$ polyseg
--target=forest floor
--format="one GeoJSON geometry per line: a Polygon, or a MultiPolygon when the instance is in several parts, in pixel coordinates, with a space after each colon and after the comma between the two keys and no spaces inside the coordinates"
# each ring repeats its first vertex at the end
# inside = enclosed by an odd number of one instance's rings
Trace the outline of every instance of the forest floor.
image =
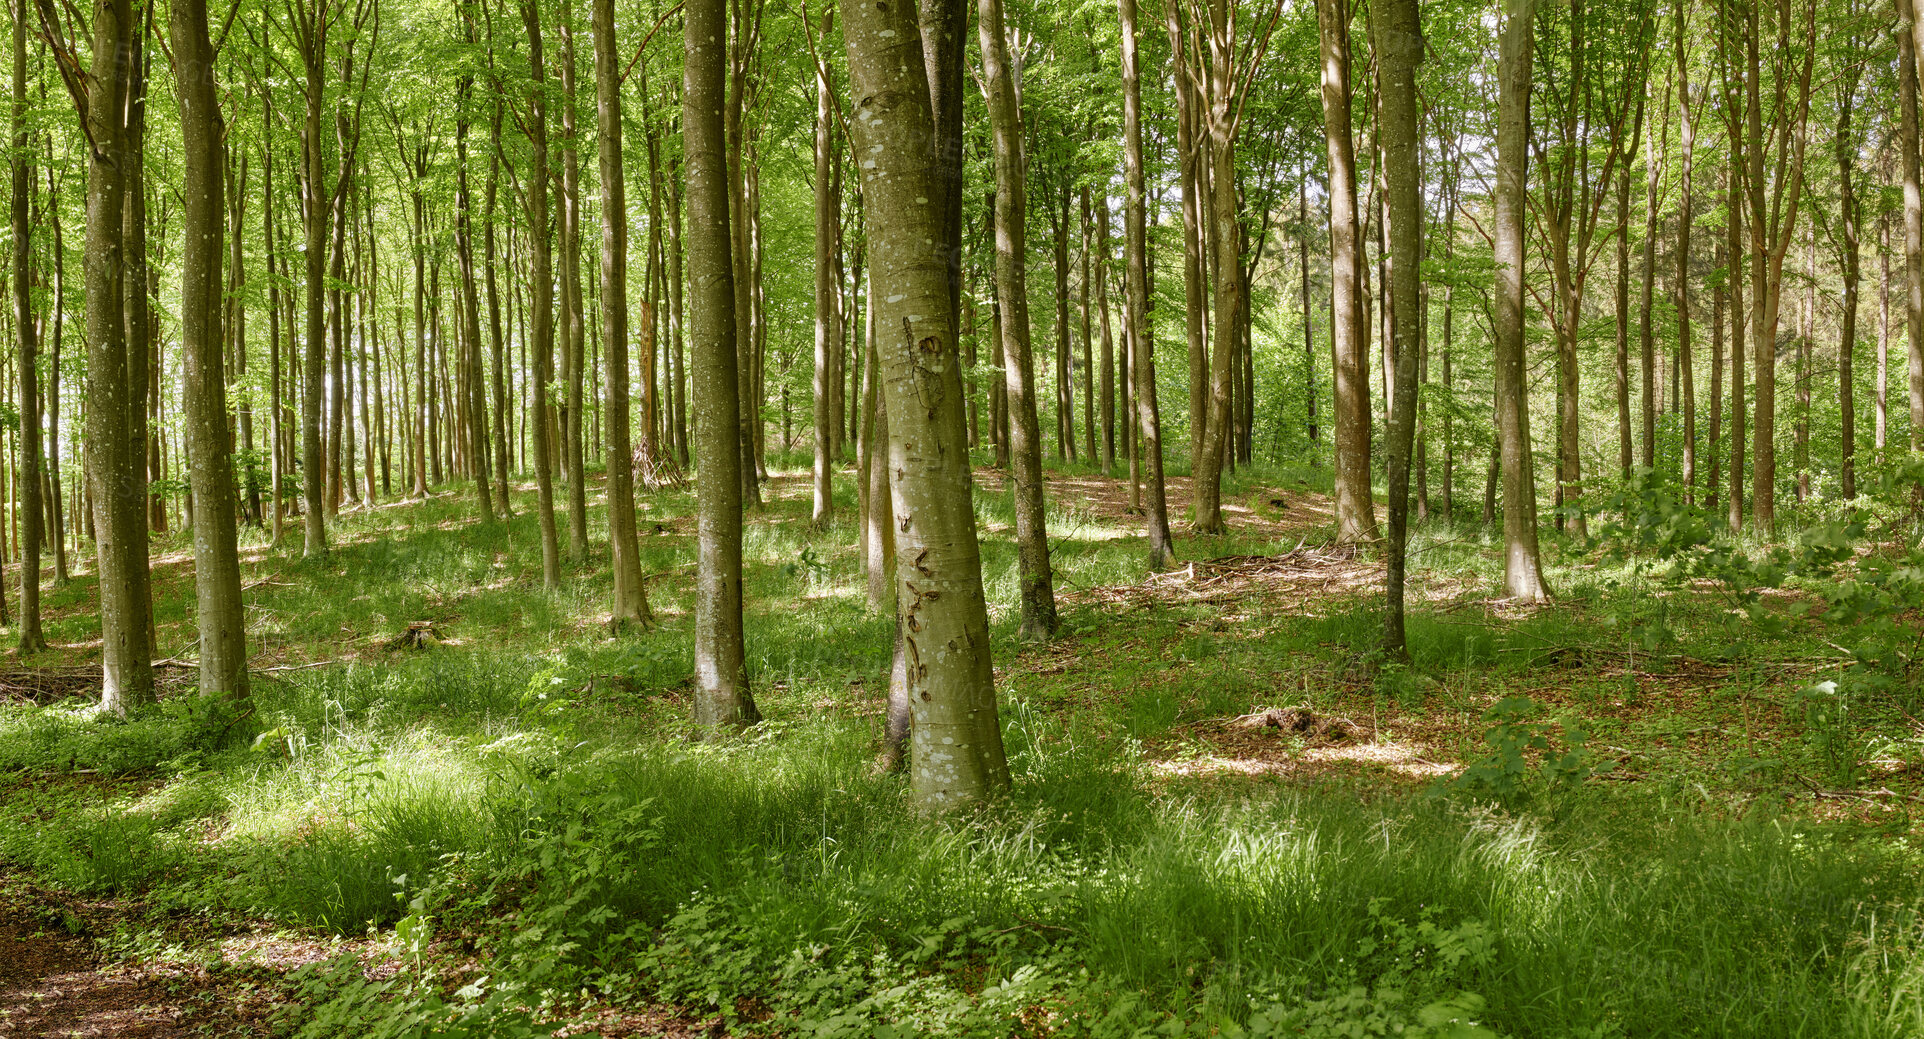
{"type": "MultiPolygon", "coordinates": [[[[1840,665],[1834,634],[1815,622],[1766,638],[1735,628],[1715,595],[1660,585],[1575,539],[1545,542],[1556,602],[1527,608],[1501,598],[1497,552],[1480,529],[1430,521],[1413,543],[1409,665],[1377,660],[1381,559],[1335,546],[1323,471],[1247,468],[1226,479],[1227,536],[1178,539],[1176,562],[1148,571],[1126,480],[1056,464],[1048,488],[1062,633],[1044,646],[1015,640],[1012,505],[1003,473],[980,470],[977,502],[1004,724],[1019,785],[1008,804],[956,825],[913,815],[895,779],[870,772],[888,660],[888,622],[867,609],[846,486],[828,530],[810,530],[806,470],[777,471],[745,534],[750,667],[765,723],[732,746],[687,741],[694,544],[691,492],[649,494],[639,515],[656,629],[609,635],[605,541],[568,566],[562,592],[542,592],[529,488],[518,488],[514,521],[482,528],[459,493],[342,512],[328,557],[303,562],[297,538],[244,545],[255,703],[242,714],[191,695],[192,561],[179,533],[157,539],[154,590],[164,703],[128,723],[96,718],[84,701],[98,681],[99,631],[86,569],[45,597],[50,652],[0,666],[0,1036],[908,1034],[1342,1034],[1345,1022],[1428,1035],[1901,1034],[1888,1022],[1924,1004],[1924,871],[1915,806],[1924,800],[1924,730],[1913,690],[1838,718],[1814,715],[1804,691],[1840,665]]],[[[1795,584],[1772,601],[1788,617],[1813,596],[1795,584]]],[[[1170,479],[1171,519],[1183,517],[1188,480],[1170,479]]]]}

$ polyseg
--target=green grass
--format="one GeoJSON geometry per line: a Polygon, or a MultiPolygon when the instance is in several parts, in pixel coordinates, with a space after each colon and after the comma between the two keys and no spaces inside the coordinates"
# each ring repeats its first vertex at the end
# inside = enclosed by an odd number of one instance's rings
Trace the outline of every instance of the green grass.
{"type": "MultiPolygon", "coordinates": [[[[1794,691],[1773,662],[1808,652],[1817,634],[1766,647],[1728,685],[1661,715],[1599,713],[1597,743],[1629,743],[1652,780],[1540,790],[1508,809],[1347,780],[1183,781],[1162,775],[1148,746],[1259,705],[1302,702],[1400,717],[1474,718],[1494,696],[1546,687],[1578,705],[1624,698],[1614,667],[1630,625],[1660,609],[1669,651],[1707,657],[1725,636],[1714,604],[1656,599],[1566,546],[1562,604],[1510,622],[1473,609],[1413,612],[1410,670],[1357,685],[1381,620],[1371,599],[1155,606],[1125,611],[1069,602],[1061,647],[1024,656],[1013,639],[1014,551],[1005,534],[984,543],[1014,791],[958,817],[918,814],[898,778],[871,771],[891,627],[866,608],[849,516],[811,533],[804,498],[773,500],[747,527],[750,672],[767,722],[734,741],[688,741],[690,495],[651,497],[642,551],[660,627],[611,639],[596,620],[608,596],[602,544],[557,594],[541,591],[532,517],[483,529],[451,498],[345,517],[337,552],[311,563],[271,550],[251,570],[258,637],[275,659],[337,661],[260,679],[250,715],[188,696],[115,720],[76,703],[0,707],[0,860],[58,888],[128,899],[136,907],[400,943],[425,927],[450,940],[448,964],[478,952],[491,981],[462,998],[477,1007],[667,1002],[741,1030],[830,1035],[1005,1034],[1109,1035],[1445,1034],[1450,1018],[1527,1037],[1924,1035],[1923,882],[1903,826],[1822,822],[1771,793],[1827,750],[1794,736],[1749,759],[1694,757],[1673,745],[1700,731],[1781,728],[1794,691]],[[443,623],[455,642],[417,654],[377,648],[421,618],[443,623]]],[[[1145,574],[1140,539],[1076,503],[1055,503],[1050,516],[1062,589],[1139,583],[1145,574]]],[[[375,1032],[372,1018],[426,996],[309,981],[309,1028],[375,1032]]],[[[1477,534],[1437,527],[1416,548],[1429,578],[1493,584],[1491,553],[1477,534]]],[[[1325,479],[1321,472],[1251,470],[1232,479],[1236,495],[1325,479]]],[[[1185,557],[1290,550],[1247,534],[1180,546],[1185,557]]],[[[980,519],[1000,530],[1011,521],[1006,493],[979,494],[980,519]]]]}

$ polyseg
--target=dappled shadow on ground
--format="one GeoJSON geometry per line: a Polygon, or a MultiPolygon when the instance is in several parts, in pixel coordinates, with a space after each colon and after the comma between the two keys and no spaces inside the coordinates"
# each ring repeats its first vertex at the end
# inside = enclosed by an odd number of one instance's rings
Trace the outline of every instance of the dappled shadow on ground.
{"type": "Polygon", "coordinates": [[[200,967],[176,963],[114,962],[102,957],[83,934],[96,926],[96,922],[28,887],[16,877],[0,874],[0,1037],[58,1036],[85,1039],[156,1039],[208,1035],[266,1035],[271,1005],[233,978],[219,980],[200,967]]]}

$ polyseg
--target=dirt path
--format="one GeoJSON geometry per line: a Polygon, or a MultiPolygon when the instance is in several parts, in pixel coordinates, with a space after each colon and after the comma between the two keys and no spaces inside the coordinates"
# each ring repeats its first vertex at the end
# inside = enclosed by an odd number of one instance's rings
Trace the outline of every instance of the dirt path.
{"type": "Polygon", "coordinates": [[[88,930],[90,924],[73,910],[50,901],[15,876],[0,874],[0,1037],[46,1037],[50,1039],[166,1039],[191,1036],[266,1036],[265,1006],[202,969],[178,966],[106,963],[90,939],[71,932],[88,930]]]}

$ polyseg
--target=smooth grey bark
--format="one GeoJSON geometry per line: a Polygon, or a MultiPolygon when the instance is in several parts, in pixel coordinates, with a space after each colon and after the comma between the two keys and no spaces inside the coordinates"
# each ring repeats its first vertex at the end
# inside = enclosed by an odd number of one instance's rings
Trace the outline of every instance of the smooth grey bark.
{"type": "Polygon", "coordinates": [[[1691,231],[1694,201],[1692,182],[1696,128],[1696,112],[1690,89],[1688,49],[1685,45],[1688,13],[1684,4],[1678,4],[1674,14],[1673,47],[1676,51],[1677,86],[1681,119],[1680,134],[1678,224],[1674,286],[1678,326],[1677,359],[1682,381],[1680,400],[1683,422],[1681,482],[1687,501],[1694,500],[1697,474],[1697,415],[1695,393],[1695,365],[1692,353],[1690,298],[1691,231]]]}
{"type": "Polygon", "coordinates": [[[578,564],[590,556],[586,504],[585,444],[586,440],[585,382],[586,378],[585,321],[580,264],[581,244],[581,198],[577,116],[577,83],[572,2],[563,2],[558,30],[561,91],[562,165],[558,184],[560,203],[558,236],[561,251],[559,276],[562,312],[562,377],[565,396],[562,427],[562,458],[568,490],[567,504],[569,557],[578,564]]]}
{"type": "Polygon", "coordinates": [[[28,120],[26,22],[28,0],[15,0],[12,39],[12,112],[13,152],[10,163],[13,297],[18,354],[20,441],[19,475],[21,518],[19,537],[20,615],[19,655],[24,656],[46,649],[39,602],[40,566],[45,521],[43,511],[41,420],[38,369],[39,332],[32,302],[30,187],[33,177],[28,120]]]}
{"type": "Polygon", "coordinates": [[[913,712],[910,788],[919,805],[936,808],[979,800],[1009,785],[1009,772],[1001,741],[974,516],[959,354],[949,301],[952,289],[946,262],[928,256],[929,240],[940,236],[944,215],[929,202],[942,196],[938,133],[918,27],[911,7],[844,0],[842,8],[853,98],[859,99],[851,121],[854,153],[866,156],[861,167],[864,202],[870,222],[871,278],[882,395],[889,425],[887,466],[895,508],[897,610],[902,636],[903,683],[913,712]]]}
{"type": "MultiPolygon", "coordinates": [[[[467,414],[466,433],[467,466],[474,481],[480,518],[485,525],[495,523],[493,498],[489,484],[485,395],[483,391],[480,309],[477,285],[481,277],[476,265],[473,229],[474,198],[470,183],[467,140],[471,129],[467,106],[473,91],[473,76],[463,75],[457,87],[456,162],[457,184],[455,232],[458,262],[460,267],[460,318],[463,329],[461,348],[466,376],[462,381],[467,414]]],[[[471,21],[467,29],[472,44],[474,28],[471,21]]]]}
{"type": "MultiPolygon", "coordinates": [[[[836,414],[831,384],[835,380],[834,359],[842,344],[841,293],[835,261],[840,248],[841,197],[836,173],[839,157],[834,126],[838,112],[831,71],[824,57],[815,59],[814,198],[814,367],[812,384],[814,439],[812,523],[821,528],[831,520],[833,511],[832,482],[836,414]]],[[[821,14],[819,38],[826,42],[833,30],[833,8],[821,14]]]]}
{"type": "MultiPolygon", "coordinates": [[[[612,625],[653,623],[640,562],[634,495],[634,451],[630,413],[629,335],[627,265],[628,233],[623,162],[619,56],[617,52],[614,0],[592,0],[598,169],[601,192],[600,280],[600,314],[607,361],[607,404],[609,447],[607,462],[608,520],[614,590],[612,625]]],[[[654,343],[652,311],[644,312],[644,344],[651,355],[654,343]]],[[[651,421],[644,421],[643,438],[648,443],[647,458],[654,459],[655,432],[651,421]]]]}
{"type": "Polygon", "coordinates": [[[1332,284],[1331,334],[1334,382],[1334,494],[1340,543],[1351,544],[1376,540],[1378,533],[1371,491],[1368,351],[1362,316],[1359,277],[1362,261],[1358,224],[1355,154],[1351,123],[1349,22],[1352,14],[1349,0],[1317,0],[1322,63],[1321,96],[1328,158],[1332,284]]]}
{"type": "Polygon", "coordinates": [[[1527,154],[1535,0],[1504,0],[1504,18],[1499,42],[1497,137],[1493,225],[1495,272],[1495,390],[1503,495],[1506,596],[1528,602],[1546,601],[1550,595],[1543,579],[1538,541],[1536,495],[1530,437],[1528,401],[1524,375],[1524,229],[1527,183],[1527,154]]]}
{"type": "Polygon", "coordinates": [[[1385,192],[1391,220],[1391,328],[1395,365],[1387,438],[1388,530],[1384,651],[1393,659],[1407,658],[1404,618],[1404,585],[1410,505],[1409,490],[1417,409],[1421,291],[1419,267],[1423,248],[1423,223],[1415,74],[1424,50],[1417,0],[1378,0],[1372,41],[1380,74],[1381,114],[1379,134],[1385,166],[1385,192]]]}
{"type": "MultiPolygon", "coordinates": [[[[1053,635],[1058,623],[1047,534],[1039,431],[1035,397],[1026,275],[1026,172],[1022,124],[1008,52],[1001,0],[978,0],[978,27],[993,144],[995,175],[995,278],[1002,315],[1001,332],[1010,420],[1011,462],[1014,476],[1022,638],[1046,639],[1053,635]]],[[[865,169],[865,195],[870,177],[865,169]]]]}
{"type": "Polygon", "coordinates": [[[524,124],[530,147],[524,196],[528,228],[529,255],[528,348],[532,355],[531,407],[527,422],[533,426],[533,448],[544,589],[553,591],[561,585],[559,534],[555,517],[553,480],[554,432],[547,392],[553,375],[554,331],[554,298],[549,209],[550,174],[547,132],[546,73],[540,12],[537,0],[522,0],[521,13],[528,41],[532,88],[528,93],[524,124]]]}
{"type": "Polygon", "coordinates": [[[1149,295],[1145,164],[1143,150],[1137,0],[1118,0],[1121,29],[1121,58],[1124,93],[1123,101],[1125,186],[1124,225],[1124,270],[1128,380],[1132,386],[1134,433],[1131,454],[1132,477],[1140,470],[1140,483],[1132,478],[1132,487],[1141,487],[1151,570],[1160,568],[1173,554],[1166,499],[1159,410],[1152,350],[1147,342],[1149,295]]]}
{"type": "Polygon", "coordinates": [[[196,617],[199,641],[199,687],[202,694],[248,695],[245,628],[237,544],[236,502],[222,352],[222,264],[224,223],[225,133],[215,81],[215,53],[209,38],[206,0],[172,0],[169,18],[183,156],[180,332],[182,355],[182,396],[189,460],[189,481],[195,505],[192,535],[195,561],[196,617]]]}
{"type": "Polygon", "coordinates": [[[305,97],[302,134],[305,145],[301,180],[305,275],[303,290],[304,335],[301,350],[301,470],[304,541],[303,555],[310,558],[328,552],[323,480],[325,474],[322,434],[325,332],[324,297],[330,207],[323,197],[324,157],[320,125],[325,104],[326,50],[332,7],[319,5],[311,10],[301,5],[290,5],[295,19],[296,41],[303,68],[305,97]]]}
{"type": "Polygon", "coordinates": [[[687,203],[687,265],[690,282],[688,318],[692,349],[695,429],[692,444],[698,464],[698,552],[695,637],[696,693],[692,720],[706,729],[740,728],[756,723],[760,717],[749,688],[743,637],[742,536],[743,480],[752,478],[752,458],[743,452],[734,253],[730,217],[730,180],[725,129],[727,16],[725,0],[693,0],[685,6],[683,118],[687,203]]]}
{"type": "Polygon", "coordinates": [[[135,382],[145,383],[144,350],[137,349],[128,326],[126,282],[145,277],[128,266],[124,238],[128,205],[129,159],[129,91],[134,89],[135,33],[139,30],[128,0],[97,0],[92,19],[93,61],[84,82],[70,85],[89,140],[84,263],[87,356],[85,438],[102,630],[102,708],[120,714],[153,699],[151,608],[147,598],[146,480],[142,408],[135,382]]]}

